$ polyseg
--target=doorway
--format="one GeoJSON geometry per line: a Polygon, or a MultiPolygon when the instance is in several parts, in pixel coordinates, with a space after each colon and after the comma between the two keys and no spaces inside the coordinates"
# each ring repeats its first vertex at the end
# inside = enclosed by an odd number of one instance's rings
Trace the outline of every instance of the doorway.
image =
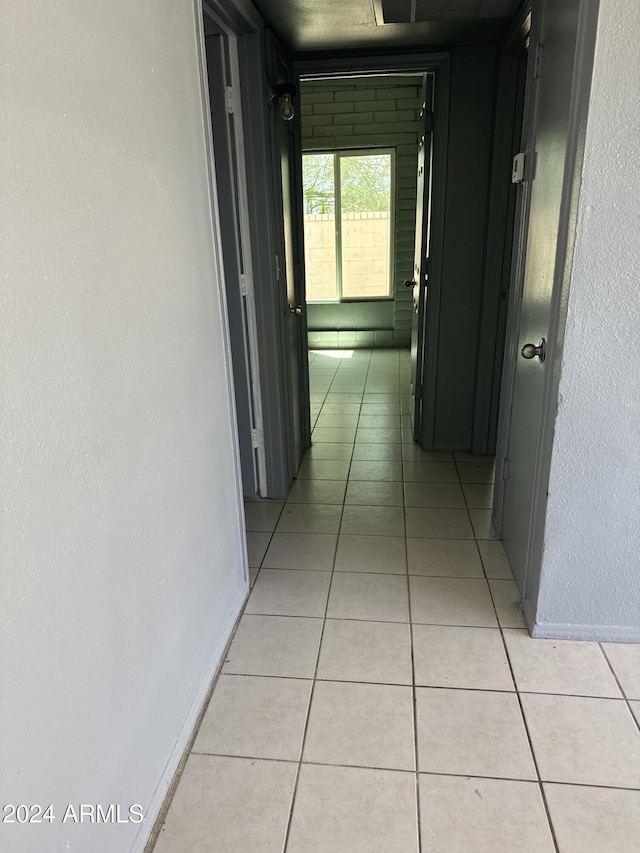
{"type": "Polygon", "coordinates": [[[301,81],[300,96],[303,159],[306,292],[310,344],[317,348],[409,347],[411,324],[411,296],[402,283],[411,276],[415,225],[417,141],[420,135],[420,95],[423,75],[409,74],[301,81]]]}
{"type": "Polygon", "coordinates": [[[244,497],[249,500],[282,499],[287,495],[297,468],[294,435],[298,436],[299,455],[308,443],[307,363],[288,344],[292,324],[287,289],[292,284],[299,289],[303,272],[298,263],[299,251],[287,236],[286,227],[287,216],[295,231],[297,216],[292,207],[299,191],[294,148],[298,134],[282,132],[283,122],[276,119],[278,81],[291,78],[287,57],[264,29],[264,22],[249,4],[230,13],[225,0],[203,0],[206,95],[212,117],[215,173],[211,175],[222,234],[221,251],[224,263],[226,298],[222,307],[230,336],[244,497]]]}
{"type": "MultiPolygon", "coordinates": [[[[423,286],[407,286],[414,279],[418,158],[426,140],[427,179],[420,194],[420,214],[425,209],[424,231],[420,228],[418,255],[429,255],[429,226],[434,210],[431,204],[432,98],[436,74],[418,60],[412,68],[395,67],[391,56],[386,73],[301,74],[300,97],[303,158],[305,165],[305,265],[307,276],[307,310],[310,349],[405,349],[413,352],[413,360],[422,359],[422,334],[416,347],[416,324],[424,321],[425,269],[416,277],[423,286]]],[[[407,392],[422,400],[422,386],[407,380],[407,392]]],[[[441,165],[447,156],[444,144],[441,149],[441,165]]],[[[444,141],[446,129],[442,120],[439,127],[444,141]]],[[[446,89],[446,77],[443,73],[442,88],[446,89]]]]}
{"type": "Polygon", "coordinates": [[[597,16],[595,5],[569,0],[560,10],[553,2],[541,2],[535,7],[529,61],[526,115],[531,118],[525,129],[525,202],[518,232],[507,346],[508,371],[504,375],[498,448],[504,470],[496,496],[495,521],[504,543],[523,600],[528,626],[534,627],[543,554],[546,504],[558,385],[568,286],[567,261],[571,258],[588,105],[597,16]]]}

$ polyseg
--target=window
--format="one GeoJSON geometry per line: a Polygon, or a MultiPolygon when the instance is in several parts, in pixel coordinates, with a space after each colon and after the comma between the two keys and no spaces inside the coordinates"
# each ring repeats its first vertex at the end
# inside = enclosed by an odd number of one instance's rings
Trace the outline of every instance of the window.
{"type": "Polygon", "coordinates": [[[368,151],[345,151],[325,153],[312,153],[303,155],[304,229],[305,244],[306,296],[308,301],[329,301],[358,299],[387,298],[391,296],[392,265],[393,181],[393,151],[380,149],[368,151]]]}

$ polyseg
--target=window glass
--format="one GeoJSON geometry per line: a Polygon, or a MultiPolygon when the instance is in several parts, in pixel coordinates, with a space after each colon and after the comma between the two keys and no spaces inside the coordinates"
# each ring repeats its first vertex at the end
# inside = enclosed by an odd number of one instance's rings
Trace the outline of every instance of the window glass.
{"type": "Polygon", "coordinates": [[[391,290],[392,179],[393,158],[391,151],[369,151],[365,152],[332,152],[303,155],[304,228],[305,240],[306,296],[309,301],[389,297],[391,290]]]}
{"type": "Polygon", "coordinates": [[[342,296],[346,298],[385,297],[389,295],[390,266],[391,158],[389,154],[368,154],[339,157],[340,175],[342,282],[342,296]]]}
{"type": "Polygon", "coordinates": [[[336,300],[337,296],[336,232],[335,217],[335,177],[334,170],[335,162],[334,153],[303,155],[303,177],[306,297],[310,301],[336,300]]]}

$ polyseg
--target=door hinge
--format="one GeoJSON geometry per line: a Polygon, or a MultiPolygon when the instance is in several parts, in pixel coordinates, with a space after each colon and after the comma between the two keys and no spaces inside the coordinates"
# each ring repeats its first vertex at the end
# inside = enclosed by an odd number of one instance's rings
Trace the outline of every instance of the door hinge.
{"type": "Polygon", "coordinates": [[[513,157],[512,168],[511,183],[516,184],[524,182],[526,175],[526,171],[527,157],[525,152],[520,152],[513,157]]]}
{"type": "Polygon", "coordinates": [[[264,444],[264,434],[262,429],[256,428],[251,429],[252,445],[253,449],[263,448],[264,444]]]}
{"type": "Polygon", "coordinates": [[[251,274],[240,274],[240,283],[241,295],[245,297],[252,292],[253,288],[253,280],[251,274]]]}
{"type": "Polygon", "coordinates": [[[280,282],[281,273],[280,260],[278,255],[276,253],[275,258],[275,262],[276,280],[280,282]]]}
{"type": "Polygon", "coordinates": [[[414,387],[414,395],[415,399],[419,401],[422,400],[423,392],[423,388],[422,384],[416,384],[414,387]]]}
{"type": "Polygon", "coordinates": [[[230,115],[239,112],[240,103],[237,88],[232,86],[225,86],[225,98],[227,111],[230,115]]]}
{"type": "Polygon", "coordinates": [[[510,476],[511,463],[509,458],[503,458],[501,462],[501,479],[504,481],[508,480],[510,476]]]}
{"type": "Polygon", "coordinates": [[[532,152],[522,152],[514,156],[512,166],[511,182],[514,184],[520,184],[526,182],[531,182],[535,179],[536,161],[536,151],[532,152]]]}
{"type": "Polygon", "coordinates": [[[424,132],[429,133],[433,132],[433,126],[434,120],[433,115],[434,117],[433,111],[429,110],[424,112],[421,117],[424,122],[424,132]]]}
{"type": "Polygon", "coordinates": [[[543,51],[543,45],[539,43],[535,45],[534,60],[534,77],[539,79],[542,75],[543,51]]]}

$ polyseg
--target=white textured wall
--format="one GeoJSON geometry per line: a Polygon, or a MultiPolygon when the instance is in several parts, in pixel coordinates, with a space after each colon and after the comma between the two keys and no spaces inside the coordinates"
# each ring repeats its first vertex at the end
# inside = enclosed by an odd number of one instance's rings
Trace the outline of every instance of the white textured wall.
{"type": "Polygon", "coordinates": [[[60,0],[53,5],[42,0],[4,1],[0,32],[3,78],[0,106],[1,260],[0,360],[2,375],[0,585],[0,803],[53,803],[56,821],[38,826],[0,826],[1,851],[121,853],[139,846],[150,828],[131,825],[61,824],[65,804],[141,804],[158,806],[246,589],[235,432],[232,424],[227,351],[212,230],[205,153],[208,146],[201,103],[196,4],[189,0],[60,0]]]}
{"type": "Polygon", "coordinates": [[[600,0],[600,15],[576,243],[570,293],[557,422],[550,482],[545,550],[536,628],[537,634],[608,637],[612,639],[640,639],[640,159],[637,148],[640,135],[640,7],[636,0],[600,0]]]}

